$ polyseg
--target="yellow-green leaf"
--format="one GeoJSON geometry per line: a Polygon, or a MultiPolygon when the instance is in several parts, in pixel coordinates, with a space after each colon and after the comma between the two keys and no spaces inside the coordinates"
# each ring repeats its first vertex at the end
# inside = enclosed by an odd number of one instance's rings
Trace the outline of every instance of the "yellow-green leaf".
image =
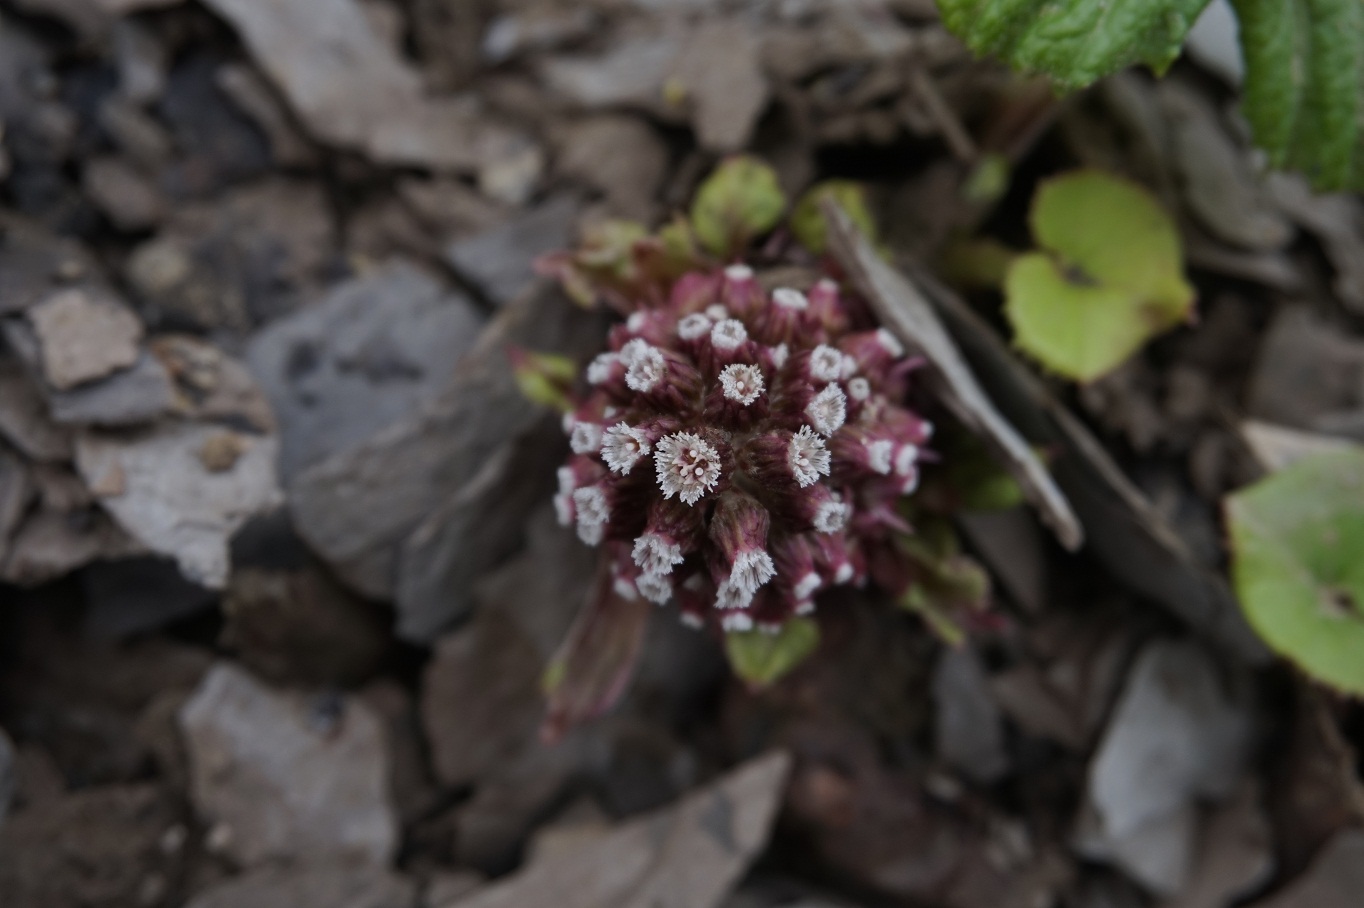
{"type": "Polygon", "coordinates": [[[825,250],[827,225],[822,206],[826,199],[839,206],[868,239],[875,242],[876,234],[876,225],[867,203],[866,192],[862,184],[846,180],[829,180],[814,185],[803,194],[794,208],[790,220],[790,227],[799,242],[812,252],[819,254],[825,250]]]}
{"type": "Polygon", "coordinates": [[[817,623],[807,618],[794,618],[787,621],[776,634],[760,630],[725,633],[725,646],[729,660],[736,674],[749,684],[756,687],[768,686],[780,679],[816,650],[819,642],[819,631],[817,623]]]}
{"type": "Polygon", "coordinates": [[[565,412],[571,408],[571,389],[575,373],[574,363],[568,357],[531,351],[515,346],[509,346],[507,353],[518,388],[523,396],[535,403],[565,412]]]}
{"type": "Polygon", "coordinates": [[[693,232],[706,250],[720,257],[729,257],[739,252],[749,241],[770,231],[780,220],[786,208],[787,201],[778,183],[775,170],[752,156],[734,156],[723,161],[698,189],[691,210],[693,232]]]}
{"type": "Polygon", "coordinates": [[[1053,372],[1080,381],[1090,381],[1114,369],[1150,339],[1188,318],[1196,294],[1184,277],[1177,228],[1147,190],[1125,179],[1095,171],[1076,171],[1044,183],[1033,199],[1030,221],[1040,251],[1017,257],[1010,267],[1005,279],[1006,312],[1018,346],[1053,372]]]}
{"type": "Polygon", "coordinates": [[[1302,668],[1307,674],[1342,691],[1364,697],[1364,450],[1354,448],[1310,456],[1227,498],[1225,506],[1232,551],[1232,575],[1240,604],[1251,624],[1270,647],[1302,668]]]}

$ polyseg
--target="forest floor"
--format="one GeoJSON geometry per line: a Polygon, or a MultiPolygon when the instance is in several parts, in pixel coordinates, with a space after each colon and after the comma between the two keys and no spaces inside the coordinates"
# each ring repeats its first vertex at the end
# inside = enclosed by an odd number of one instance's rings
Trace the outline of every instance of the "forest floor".
{"type": "MultiPolygon", "coordinates": [[[[970,55],[938,24],[931,0],[0,0],[0,904],[7,908],[491,908],[882,908],[1358,908],[1364,889],[1364,709],[1308,683],[1256,641],[1229,591],[1222,496],[1262,476],[1284,440],[1364,439],[1364,206],[1355,196],[1313,197],[1297,177],[1263,177],[1235,112],[1234,77],[1210,40],[1162,80],[1132,71],[1065,99],[970,55]],[[518,397],[502,352],[508,340],[586,360],[603,342],[606,316],[577,309],[530,266],[606,216],[662,224],[723,155],[744,150],[770,162],[791,197],[821,178],[865,181],[887,250],[904,266],[947,279],[944,252],[963,235],[1027,245],[1027,203],[1041,179],[1077,167],[1103,168],[1144,183],[1177,219],[1199,315],[1085,388],[1029,372],[1047,407],[1074,415],[1076,437],[1039,442],[1082,520],[1088,544],[1069,553],[1029,506],[960,515],[966,549],[992,571],[994,620],[955,650],[870,590],[821,600],[824,643],[815,658],[769,690],[751,691],[729,674],[719,642],[656,613],[637,679],[619,708],[544,744],[541,676],[591,582],[594,554],[554,520],[554,469],[567,452],[555,419],[518,397]],[[1007,190],[980,195],[981,160],[1006,163],[1007,190]]],[[[973,357],[982,381],[1021,428],[1042,414],[1008,376],[1024,361],[990,344],[1000,372],[973,357]]],[[[1003,335],[998,293],[970,291],[980,333],[1003,335]]]]}

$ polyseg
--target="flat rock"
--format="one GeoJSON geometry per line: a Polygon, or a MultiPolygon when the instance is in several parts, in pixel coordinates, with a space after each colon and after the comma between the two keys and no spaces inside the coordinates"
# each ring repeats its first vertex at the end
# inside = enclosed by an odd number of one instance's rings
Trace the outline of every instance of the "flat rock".
{"type": "Polygon", "coordinates": [[[1253,718],[1245,690],[1231,686],[1221,667],[1199,646],[1191,642],[1152,642],[1139,654],[1091,766],[1088,790],[1093,823],[1082,834],[1082,851],[1091,857],[1107,858],[1154,892],[1169,896],[1181,891],[1188,877],[1196,825],[1195,807],[1199,801],[1224,799],[1231,793],[1250,754],[1253,718]]]}
{"type": "Polygon", "coordinates": [[[214,202],[181,205],[172,212],[156,236],[134,248],[125,266],[128,280],[141,299],[163,311],[204,327],[239,331],[292,310],[319,284],[336,254],[337,240],[334,219],[321,184],[276,176],[228,191],[214,202]]]}
{"type": "Polygon", "coordinates": [[[129,535],[107,514],[97,509],[84,509],[72,512],[45,509],[28,514],[12,536],[0,576],[4,581],[24,586],[34,586],[60,578],[79,568],[101,559],[114,559],[147,554],[147,549],[129,535]]]}
{"type": "Polygon", "coordinates": [[[481,234],[454,242],[447,247],[445,257],[451,266],[480,288],[495,304],[504,305],[525,289],[533,278],[532,262],[539,255],[564,248],[569,244],[579,205],[572,197],[560,196],[481,234]]]}
{"type": "Polygon", "coordinates": [[[164,217],[167,210],[166,201],[155,184],[140,171],[121,158],[108,156],[90,159],[82,173],[82,187],[87,197],[116,228],[126,233],[154,228],[164,217]]]}
{"type": "Polygon", "coordinates": [[[692,124],[701,147],[714,152],[733,152],[744,148],[752,137],[758,118],[768,102],[769,88],[759,64],[760,45],[754,32],[742,20],[707,17],[690,35],[675,64],[673,77],[686,92],[691,108],[692,124]]]}
{"type": "Polygon", "coordinates": [[[484,118],[472,99],[428,97],[419,73],[404,61],[356,0],[309,0],[283,7],[269,0],[210,0],[209,6],[237,30],[257,62],[281,90],[313,136],[332,144],[361,152],[380,164],[471,170],[498,159],[515,141],[514,134],[484,118]]]}
{"type": "Polygon", "coordinates": [[[325,299],[267,327],[253,338],[247,352],[248,364],[265,389],[281,424],[280,471],[285,484],[302,468],[365,439],[435,396],[449,381],[459,357],[475,343],[484,319],[467,298],[442,286],[430,274],[409,263],[398,261],[336,287],[325,299]]]}
{"type": "Polygon", "coordinates": [[[107,427],[135,426],[146,423],[169,413],[176,404],[175,392],[168,370],[153,356],[142,350],[131,367],[115,373],[102,381],[64,391],[50,391],[46,393],[49,413],[53,421],[60,424],[107,427]]]}
{"type": "Polygon", "coordinates": [[[76,452],[77,469],[88,486],[99,493],[102,506],[133,536],[153,551],[174,559],[187,578],[210,588],[223,588],[229,568],[228,542],[232,534],[253,515],[270,510],[283,501],[275,475],[276,440],[272,437],[230,433],[240,444],[239,453],[225,470],[204,462],[206,448],[226,430],[203,424],[169,422],[134,434],[114,435],[88,431],[78,438],[76,452]]]}
{"type": "Polygon", "coordinates": [[[427,641],[471,606],[472,579],[511,551],[533,506],[552,492],[553,461],[560,455],[553,443],[523,437],[542,421],[544,415],[519,394],[505,358],[506,343],[518,343],[532,349],[563,351],[581,357],[600,342],[599,323],[553,292],[526,297],[500,313],[457,367],[452,382],[437,398],[366,440],[301,471],[290,484],[290,506],[300,535],[353,587],[374,598],[398,600],[400,636],[427,641]],[[545,471],[518,461],[518,446],[545,471]]]}
{"type": "Polygon", "coordinates": [[[1009,769],[1002,713],[991,692],[989,678],[979,656],[969,647],[945,649],[938,659],[933,676],[933,693],[935,708],[936,749],[940,759],[975,782],[987,785],[1001,778],[1009,769]]]}
{"type": "Polygon", "coordinates": [[[416,887],[412,881],[376,867],[321,864],[313,866],[259,869],[228,880],[200,893],[187,903],[186,908],[413,908],[417,897],[416,887]]]}
{"type": "MultiPolygon", "coordinates": [[[[65,289],[99,273],[95,261],[85,248],[72,239],[59,237],[28,221],[5,211],[0,211],[0,313],[12,313],[22,311],[57,290],[65,289]]],[[[12,125],[7,121],[7,129],[12,125]]]]}
{"type": "Polygon", "coordinates": [[[658,107],[664,83],[674,66],[683,44],[684,34],[676,28],[661,32],[643,31],[623,34],[605,53],[592,56],[576,54],[544,58],[540,63],[541,80],[553,91],[580,106],[589,109],[629,106],[650,109],[658,107]]]}
{"type": "Polygon", "coordinates": [[[382,866],[392,858],[397,844],[397,821],[387,796],[388,766],[382,723],[366,706],[355,700],[336,701],[271,690],[229,662],[216,665],[178,715],[191,762],[191,795],[199,815],[208,823],[222,827],[226,852],[246,867],[278,858],[306,861],[340,860],[352,866],[382,866]]]}
{"type": "Polygon", "coordinates": [[[1364,831],[1357,829],[1347,829],[1340,832],[1324,847],[1304,874],[1276,895],[1253,904],[1253,908],[1353,908],[1358,905],[1360,893],[1364,891],[1364,831]]]}
{"type": "Polygon", "coordinates": [[[54,389],[63,391],[106,376],[136,363],[143,331],[141,323],[133,313],[118,301],[75,288],[56,292],[27,309],[27,316],[37,338],[43,375],[54,389]]]}
{"type": "Polygon", "coordinates": [[[521,872],[436,908],[646,908],[663,905],[685,908],[716,908],[728,894],[766,842],[790,771],[790,756],[777,752],[750,761],[712,784],[683,798],[679,803],[621,824],[608,832],[586,837],[577,848],[546,849],[521,872]]]}
{"type": "Polygon", "coordinates": [[[642,118],[618,114],[602,114],[585,118],[567,125],[558,137],[557,171],[583,181],[603,194],[612,212],[624,217],[648,220],[656,206],[655,197],[665,174],[669,158],[668,148],[657,134],[642,118]]]}
{"type": "Polygon", "coordinates": [[[72,429],[55,423],[49,417],[45,401],[32,381],[16,361],[7,358],[0,361],[0,436],[31,460],[42,462],[70,462],[74,452],[72,429]]]}
{"type": "Polygon", "coordinates": [[[1303,305],[1285,307],[1275,317],[1263,339],[1249,385],[1246,415],[1290,427],[1326,433],[1357,422],[1355,436],[1364,436],[1364,341],[1350,336],[1303,305]]]}

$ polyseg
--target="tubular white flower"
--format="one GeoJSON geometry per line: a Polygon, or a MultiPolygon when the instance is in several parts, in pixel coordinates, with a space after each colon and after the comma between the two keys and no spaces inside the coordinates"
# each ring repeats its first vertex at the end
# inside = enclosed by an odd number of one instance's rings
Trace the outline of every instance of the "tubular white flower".
{"type": "Polygon", "coordinates": [[[718,376],[725,398],[748,406],[755,402],[765,389],[764,379],[761,371],[758,367],[747,364],[733,364],[724,368],[718,376]]]}
{"type": "Polygon", "coordinates": [[[571,495],[576,488],[576,484],[574,472],[572,468],[568,466],[563,466],[557,469],[556,475],[558,483],[558,492],[562,495],[571,495]]]}
{"type": "Polygon", "coordinates": [[[736,263],[728,266],[724,269],[724,275],[728,280],[737,282],[741,281],[745,281],[754,277],[754,272],[751,267],[742,263],[736,263]]]}
{"type": "Polygon", "coordinates": [[[887,475],[891,472],[894,444],[889,440],[881,439],[865,443],[868,459],[868,464],[874,471],[883,475],[887,475]]]}
{"type": "Polygon", "coordinates": [[[645,573],[661,576],[670,574],[675,566],[681,564],[684,558],[680,545],[673,541],[656,533],[648,532],[635,539],[632,551],[632,559],[645,573]]]}
{"type": "Polygon", "coordinates": [[[737,348],[747,340],[747,331],[742,322],[731,318],[726,318],[717,322],[711,330],[711,344],[717,349],[723,351],[731,351],[737,348]]]}
{"type": "Polygon", "coordinates": [[[698,630],[704,628],[704,620],[698,615],[691,612],[682,612],[679,617],[680,622],[685,626],[691,629],[698,630]]]}
{"type": "Polygon", "coordinates": [[[680,319],[677,326],[677,333],[681,339],[690,341],[699,339],[711,331],[712,325],[711,319],[704,314],[694,313],[680,319]]]}
{"type": "Polygon", "coordinates": [[[742,632],[752,630],[754,625],[752,618],[744,612],[733,612],[724,616],[721,621],[722,627],[725,631],[738,632],[742,632]]]}
{"type": "Polygon", "coordinates": [[[645,354],[654,348],[649,342],[641,338],[634,338],[624,344],[618,354],[619,361],[628,368],[633,365],[645,354]]]}
{"type": "Polygon", "coordinates": [[[747,607],[752,602],[753,594],[735,586],[727,580],[717,586],[715,608],[723,610],[738,609],[747,607]]]}
{"type": "Polygon", "coordinates": [[[799,580],[793,588],[793,592],[796,598],[800,600],[807,600],[822,586],[822,581],[818,573],[812,571],[799,580]]]}
{"type": "Polygon", "coordinates": [[[867,379],[859,376],[849,379],[847,383],[847,392],[849,397],[858,402],[864,401],[870,396],[871,390],[870,385],[867,379]]]}
{"type": "Polygon", "coordinates": [[[784,343],[779,343],[776,347],[770,348],[773,363],[778,369],[784,366],[789,357],[789,347],[784,343]]]}
{"type": "Polygon", "coordinates": [[[636,311],[627,318],[626,325],[628,330],[635,332],[641,331],[647,323],[647,317],[643,311],[636,311]]]}
{"type": "Polygon", "coordinates": [[[844,584],[850,581],[856,572],[851,562],[845,562],[840,564],[834,576],[835,584],[844,584]]]}
{"type": "Polygon", "coordinates": [[[809,363],[809,369],[811,377],[816,380],[826,382],[838,381],[842,375],[844,355],[835,348],[821,343],[812,351],[809,363]]]}
{"type": "Polygon", "coordinates": [[[605,430],[600,448],[603,461],[613,473],[627,475],[641,459],[651,453],[651,446],[644,432],[622,422],[605,430]]]}
{"type": "Polygon", "coordinates": [[[570,435],[570,447],[575,454],[594,454],[600,451],[603,443],[603,431],[600,425],[579,420],[574,426],[570,435]]]}
{"type": "Polygon", "coordinates": [[[665,576],[646,572],[635,579],[635,585],[639,592],[645,599],[661,605],[667,603],[672,596],[672,584],[665,576]]]}
{"type": "Polygon", "coordinates": [[[831,467],[831,456],[822,439],[808,426],[802,426],[800,430],[793,435],[788,446],[787,461],[792,474],[801,488],[808,487],[817,481],[820,475],[829,475],[831,467]]]}
{"type": "Polygon", "coordinates": [[[794,608],[793,613],[798,616],[807,616],[812,614],[816,611],[815,603],[808,599],[797,602],[794,608]]]}
{"type": "Polygon", "coordinates": [[[850,379],[858,372],[858,363],[853,357],[847,354],[843,354],[840,376],[845,381],[850,379]]]}
{"type": "Polygon", "coordinates": [[[576,511],[578,536],[586,543],[594,546],[600,543],[604,535],[604,530],[610,516],[609,504],[604,490],[598,486],[588,486],[574,491],[572,496],[576,511]]]}
{"type": "Polygon", "coordinates": [[[704,314],[710,319],[715,322],[725,320],[730,318],[729,310],[721,303],[712,303],[704,310],[704,314]]]}
{"type": "MultiPolygon", "coordinates": [[[[652,391],[663,379],[667,371],[667,362],[662,352],[654,347],[640,341],[644,346],[632,352],[625,377],[626,385],[632,390],[642,393],[652,391]]],[[[629,347],[638,341],[632,341],[625,347],[629,347]]]]}
{"type": "Polygon", "coordinates": [[[805,413],[816,430],[826,436],[830,436],[844,424],[846,417],[846,398],[841,388],[834,384],[829,384],[813,398],[806,408],[805,413]]]}
{"type": "Polygon", "coordinates": [[[693,505],[716,486],[722,471],[718,453],[714,447],[693,433],[680,432],[665,437],[658,442],[654,453],[657,479],[666,499],[677,494],[686,505],[693,505]]]}
{"type": "Polygon", "coordinates": [[[809,303],[805,294],[795,289],[782,287],[772,291],[772,302],[779,307],[791,310],[800,311],[808,309],[809,303]]]}
{"type": "Polygon", "coordinates": [[[919,450],[915,445],[907,443],[901,446],[895,457],[895,472],[901,476],[909,476],[917,471],[917,462],[919,450]]]}
{"type": "Polygon", "coordinates": [[[848,518],[850,509],[848,505],[836,497],[820,504],[812,521],[813,526],[817,531],[825,533],[836,533],[843,529],[848,518]]]}
{"type": "Polygon", "coordinates": [[[557,520],[560,526],[567,527],[574,524],[575,510],[571,493],[561,493],[555,495],[553,499],[557,520]]]}
{"type": "Polygon", "coordinates": [[[571,433],[573,428],[577,421],[575,416],[572,411],[566,411],[561,418],[561,423],[562,431],[566,434],[571,433]]]}
{"type": "Polygon", "coordinates": [[[596,356],[588,366],[586,372],[586,377],[589,384],[596,385],[601,384],[609,379],[614,366],[619,360],[619,355],[612,352],[605,352],[596,356]]]}
{"type": "Polygon", "coordinates": [[[900,341],[888,330],[883,327],[876,330],[876,338],[878,342],[888,353],[897,358],[903,356],[905,352],[904,348],[900,341]]]}
{"type": "Polygon", "coordinates": [[[775,566],[771,557],[767,552],[759,549],[753,549],[740,553],[734,560],[726,584],[732,587],[750,600],[758,589],[772,578],[776,572],[775,566]]]}
{"type": "Polygon", "coordinates": [[[627,601],[636,601],[639,597],[639,592],[634,581],[628,577],[618,574],[613,578],[613,589],[616,594],[627,601]]]}

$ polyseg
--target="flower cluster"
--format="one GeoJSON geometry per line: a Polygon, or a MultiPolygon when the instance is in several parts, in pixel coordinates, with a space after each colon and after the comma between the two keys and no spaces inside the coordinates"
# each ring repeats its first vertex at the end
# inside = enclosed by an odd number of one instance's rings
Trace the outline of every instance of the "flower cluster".
{"type": "Polygon", "coordinates": [[[666,301],[639,309],[611,331],[608,348],[586,367],[587,391],[564,418],[573,456],[559,471],[558,518],[589,545],[604,546],[618,594],[663,603],[675,599],[685,622],[698,626],[714,622],[726,630],[778,630],[789,617],[813,612],[815,593],[832,586],[865,582],[876,549],[893,530],[905,531],[895,501],[916,489],[920,458],[933,426],[902,406],[913,362],[889,331],[861,326],[857,309],[829,277],[803,290],[786,287],[766,291],[751,268],[739,263],[715,272],[691,272],[674,282],[666,301]]]}

